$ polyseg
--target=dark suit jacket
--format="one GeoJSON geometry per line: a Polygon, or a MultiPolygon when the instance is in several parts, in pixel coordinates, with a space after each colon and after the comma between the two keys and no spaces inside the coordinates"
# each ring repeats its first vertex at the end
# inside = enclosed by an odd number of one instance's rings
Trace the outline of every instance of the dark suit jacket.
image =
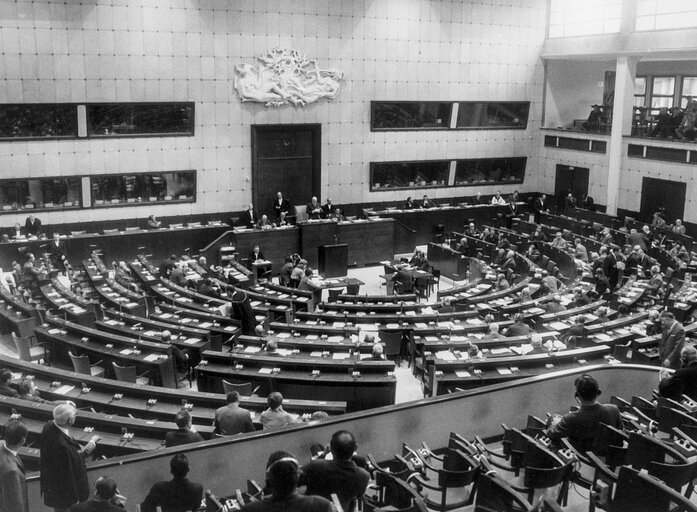
{"type": "Polygon", "coordinates": [[[40,484],[45,506],[59,508],[66,508],[76,503],[87,500],[90,495],[90,491],[85,464],[82,456],[80,444],[74,439],[66,435],[51,421],[45,425],[42,431],[40,443],[40,469],[41,473],[40,484]]]}
{"type": "Polygon", "coordinates": [[[198,510],[201,503],[203,492],[202,484],[194,483],[184,477],[156,483],[152,487],[141,506],[141,512],[155,512],[157,505],[161,507],[163,512],[183,512],[193,510],[198,510]]]}
{"type": "Polygon", "coordinates": [[[57,245],[55,241],[51,241],[48,248],[52,262],[56,265],[60,262],[67,257],[67,252],[65,242],[60,239],[57,245]]]}
{"type": "Polygon", "coordinates": [[[255,210],[251,211],[247,210],[243,212],[241,218],[240,223],[245,226],[250,228],[254,228],[259,220],[255,210]]]}
{"type": "Polygon", "coordinates": [[[683,347],[685,339],[685,332],[683,326],[675,320],[673,324],[662,332],[661,340],[659,346],[659,364],[662,365],[665,360],[670,361],[669,368],[677,369],[680,368],[680,353],[683,347]]]}
{"type": "Polygon", "coordinates": [[[0,448],[0,512],[29,512],[28,496],[24,466],[20,459],[11,453],[4,444],[0,448]]]}
{"type": "Polygon", "coordinates": [[[38,235],[41,231],[41,221],[37,218],[34,219],[33,225],[27,217],[25,224],[25,234],[38,235]]]}
{"type": "Polygon", "coordinates": [[[75,505],[70,508],[68,512],[125,512],[123,508],[117,506],[107,502],[96,501],[93,499],[88,501],[75,505]]]}
{"type": "Polygon", "coordinates": [[[258,260],[263,260],[265,259],[262,251],[259,251],[258,255],[253,252],[255,251],[250,251],[249,256],[249,260],[250,264],[258,260]]]}
{"type": "Polygon", "coordinates": [[[287,199],[282,199],[280,203],[277,198],[273,201],[273,206],[276,218],[279,218],[281,212],[289,213],[291,206],[287,199]]]}
{"type": "Polygon", "coordinates": [[[694,362],[678,370],[670,377],[661,381],[658,389],[661,396],[675,400],[680,401],[683,394],[688,395],[692,400],[697,400],[697,362],[694,362]]]}
{"type": "Polygon", "coordinates": [[[318,201],[317,205],[313,205],[310,201],[306,207],[306,212],[308,216],[309,219],[321,219],[323,216],[323,212],[324,214],[322,207],[318,201]],[[313,213],[313,210],[317,210],[315,209],[319,209],[319,212],[313,213]]]}
{"type": "Polygon", "coordinates": [[[204,440],[202,436],[198,433],[192,432],[188,430],[179,430],[175,431],[169,432],[165,435],[165,447],[169,447],[192,443],[202,441],[204,440]]]}

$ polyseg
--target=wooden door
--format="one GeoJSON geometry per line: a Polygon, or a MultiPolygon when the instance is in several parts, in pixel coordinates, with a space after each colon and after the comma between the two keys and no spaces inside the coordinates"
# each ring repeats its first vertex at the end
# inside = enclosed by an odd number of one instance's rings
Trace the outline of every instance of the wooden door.
{"type": "Polygon", "coordinates": [[[556,166],[555,187],[555,198],[558,209],[563,209],[564,205],[564,199],[570,191],[576,198],[579,203],[588,192],[589,180],[589,168],[584,168],[559,164],[556,166]]]}
{"type": "Polygon", "coordinates": [[[252,125],[252,167],[253,187],[252,194],[255,207],[259,215],[266,214],[273,219],[273,202],[278,191],[282,192],[285,198],[289,200],[292,206],[308,204],[312,196],[319,196],[321,181],[321,124],[291,124],[289,125],[252,125]]]}
{"type": "Polygon", "coordinates": [[[653,219],[653,214],[658,211],[662,212],[665,220],[669,223],[673,223],[677,219],[683,219],[686,193],[686,183],[660,179],[644,177],[642,182],[641,205],[639,220],[645,222],[649,222],[653,219]]]}

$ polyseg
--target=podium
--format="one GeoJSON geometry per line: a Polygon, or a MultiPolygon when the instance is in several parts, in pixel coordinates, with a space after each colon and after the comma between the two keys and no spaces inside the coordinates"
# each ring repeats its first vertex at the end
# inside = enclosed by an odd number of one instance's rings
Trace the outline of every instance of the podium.
{"type": "Polygon", "coordinates": [[[348,264],[348,244],[336,244],[334,245],[324,245],[318,247],[318,273],[325,278],[346,276],[348,264]]]}

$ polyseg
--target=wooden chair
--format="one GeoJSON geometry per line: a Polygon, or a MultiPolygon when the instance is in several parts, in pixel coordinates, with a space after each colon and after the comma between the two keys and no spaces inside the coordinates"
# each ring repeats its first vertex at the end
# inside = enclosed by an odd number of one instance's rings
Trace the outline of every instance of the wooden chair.
{"type": "Polygon", "coordinates": [[[691,512],[697,512],[697,505],[681,494],[652,476],[640,472],[627,466],[621,466],[617,472],[613,472],[594,455],[589,454],[596,468],[593,488],[601,488],[600,482],[604,483],[605,491],[592,494],[588,512],[594,512],[597,508],[611,512],[667,512],[674,509],[673,505],[677,505],[679,510],[691,512]]]}
{"type": "Polygon", "coordinates": [[[75,372],[78,373],[89,375],[96,377],[105,377],[105,367],[99,366],[103,361],[101,360],[94,364],[90,364],[89,356],[85,354],[77,357],[72,351],[69,351],[69,355],[71,359],[75,372]]]}
{"type": "Polygon", "coordinates": [[[429,512],[422,496],[410,485],[402,479],[395,475],[389,472],[384,471],[376,475],[376,485],[378,488],[378,498],[372,498],[364,495],[364,509],[377,511],[406,512],[429,512]]]}
{"type": "Polygon", "coordinates": [[[251,382],[239,383],[234,383],[223,379],[222,381],[225,394],[226,394],[232,391],[236,391],[242,396],[252,396],[256,394],[260,387],[260,386],[253,388],[251,382]]]}
{"type": "Polygon", "coordinates": [[[556,503],[550,500],[544,499],[541,503],[534,505],[525,500],[503,480],[495,474],[495,470],[480,474],[478,485],[477,494],[474,507],[474,512],[540,512],[544,511],[557,512],[563,511],[556,503]]]}
{"type": "Polygon", "coordinates": [[[395,358],[398,366],[401,362],[402,340],[402,330],[379,330],[378,335],[379,339],[385,346],[384,354],[387,359],[395,358]]]}
{"type": "Polygon", "coordinates": [[[49,361],[49,353],[42,344],[33,345],[29,338],[25,338],[18,335],[14,332],[12,332],[12,337],[20,360],[30,362],[39,361],[43,361],[47,365],[49,361]]]}
{"type": "Polygon", "coordinates": [[[116,379],[120,381],[134,383],[138,385],[147,385],[150,383],[150,379],[143,374],[141,375],[137,375],[135,366],[122,366],[112,361],[113,368],[116,379]]]}

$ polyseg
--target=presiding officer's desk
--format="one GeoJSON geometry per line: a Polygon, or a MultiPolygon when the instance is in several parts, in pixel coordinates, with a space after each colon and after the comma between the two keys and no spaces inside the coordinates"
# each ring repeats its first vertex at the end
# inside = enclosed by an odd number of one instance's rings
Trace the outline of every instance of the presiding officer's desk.
{"type": "MultiPolygon", "coordinates": [[[[112,260],[127,260],[132,257],[134,247],[145,247],[148,253],[155,258],[164,258],[173,253],[181,253],[187,248],[198,248],[203,247],[223,233],[230,229],[228,225],[216,225],[172,228],[165,228],[154,230],[132,230],[106,234],[90,233],[71,235],[60,239],[65,242],[69,261],[78,261],[88,258],[96,246],[112,260]]],[[[10,268],[11,262],[19,257],[18,249],[22,248],[37,255],[43,252],[42,247],[50,241],[43,239],[20,240],[0,243],[0,266],[4,268],[10,268]]]]}
{"type": "Polygon", "coordinates": [[[206,391],[222,391],[222,380],[249,382],[254,386],[261,386],[260,393],[266,394],[272,391],[280,391],[283,395],[310,398],[318,400],[341,400],[347,402],[347,410],[351,411],[394,404],[396,388],[396,379],[393,374],[394,362],[386,361],[358,360],[346,350],[341,352],[341,356],[326,357],[300,354],[287,356],[234,353],[204,352],[205,359],[197,367],[198,389],[206,391]]]}
{"type": "Polygon", "coordinates": [[[404,236],[405,230],[400,228],[395,228],[395,253],[411,252],[415,245],[424,245],[433,240],[434,225],[443,225],[444,233],[462,230],[463,226],[472,220],[478,225],[498,218],[498,214],[504,215],[508,205],[478,205],[476,206],[448,206],[425,209],[411,209],[407,210],[391,209],[378,211],[366,210],[365,214],[370,218],[379,216],[392,218],[407,229],[414,232],[413,237],[404,236]]]}
{"type": "Polygon", "coordinates": [[[163,344],[144,341],[140,343],[135,339],[103,333],[95,329],[50,317],[47,318],[52,325],[34,328],[37,341],[48,345],[52,360],[68,365],[72,365],[68,352],[72,351],[75,355],[87,354],[91,361],[103,360],[107,375],[113,375],[112,361],[122,365],[135,365],[137,373],[147,372],[147,376],[156,384],[166,387],[176,387],[176,376],[171,347],[163,344]]]}
{"type": "MultiPolygon", "coordinates": [[[[92,407],[103,412],[124,415],[130,414],[147,419],[159,419],[163,421],[171,421],[186,403],[193,405],[189,411],[195,424],[211,425],[216,409],[226,403],[225,395],[183,389],[179,390],[147,385],[142,386],[110,379],[81,374],[58,368],[22,361],[10,356],[0,355],[0,365],[11,370],[13,374],[13,380],[33,379],[43,398],[49,400],[72,400],[80,407],[92,407]],[[121,394],[121,398],[115,399],[114,394],[121,394]]],[[[284,397],[284,409],[296,413],[309,413],[320,410],[333,414],[343,414],[347,405],[343,402],[324,402],[320,404],[313,400],[298,400],[291,397],[284,397]]],[[[248,397],[240,396],[240,405],[251,410],[261,411],[268,407],[266,397],[252,396],[248,397]]]]}

